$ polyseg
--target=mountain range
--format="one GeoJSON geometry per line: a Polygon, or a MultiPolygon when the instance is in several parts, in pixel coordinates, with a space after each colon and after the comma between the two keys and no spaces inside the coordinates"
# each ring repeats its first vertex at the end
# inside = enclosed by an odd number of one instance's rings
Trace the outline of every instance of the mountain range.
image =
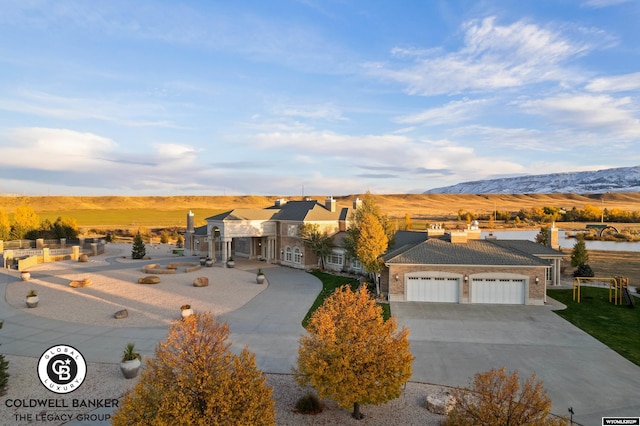
{"type": "Polygon", "coordinates": [[[431,189],[423,193],[427,194],[527,194],[574,193],[579,194],[617,192],[640,192],[640,166],[635,166],[591,171],[557,173],[541,175],[533,175],[464,182],[450,186],[431,189]]]}

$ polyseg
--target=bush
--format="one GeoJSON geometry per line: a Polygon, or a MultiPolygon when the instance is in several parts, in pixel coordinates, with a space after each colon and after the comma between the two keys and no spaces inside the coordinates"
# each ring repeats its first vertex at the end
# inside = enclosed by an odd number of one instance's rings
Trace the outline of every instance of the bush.
{"type": "Polygon", "coordinates": [[[302,414],[318,414],[322,412],[322,405],[318,397],[315,394],[309,393],[304,396],[300,398],[296,401],[295,407],[295,411],[302,414]]]}
{"type": "MultiPolygon", "coordinates": [[[[5,360],[4,355],[0,354],[0,396],[5,395],[9,376],[8,372],[8,366],[9,362],[5,360]]],[[[0,330],[3,325],[3,321],[0,321],[0,330]]]]}
{"type": "Polygon", "coordinates": [[[457,402],[447,416],[444,425],[452,426],[501,425],[506,426],[529,425],[552,426],[566,425],[566,419],[554,418],[550,413],[552,403],[544,389],[541,381],[536,381],[535,373],[522,383],[519,378],[518,371],[507,374],[505,366],[500,369],[493,369],[487,372],[477,373],[472,380],[468,389],[454,389],[453,394],[457,402]]]}
{"type": "Polygon", "coordinates": [[[580,264],[573,274],[574,277],[594,277],[595,275],[589,264],[583,263],[584,264],[580,264]]]}

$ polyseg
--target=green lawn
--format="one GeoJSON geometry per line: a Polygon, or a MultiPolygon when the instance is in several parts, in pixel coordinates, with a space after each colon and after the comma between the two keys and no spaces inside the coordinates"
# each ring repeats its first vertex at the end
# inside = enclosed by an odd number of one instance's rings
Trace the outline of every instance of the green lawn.
{"type": "Polygon", "coordinates": [[[582,287],[582,298],[581,303],[573,302],[572,297],[572,290],[548,290],[547,295],[568,306],[566,310],[554,311],[560,316],[594,337],[635,364],[640,366],[640,303],[640,299],[635,299],[637,307],[630,309],[628,305],[615,305],[609,302],[609,288],[582,287]]]}
{"type": "MultiPolygon", "coordinates": [[[[336,289],[345,284],[349,284],[354,291],[358,288],[359,282],[357,279],[338,276],[318,271],[315,271],[310,273],[321,280],[323,285],[323,289],[317,297],[302,322],[302,325],[305,329],[311,316],[317,308],[321,306],[326,298],[332,294],[336,289]]],[[[390,316],[390,308],[389,304],[377,304],[383,308],[383,317],[386,321],[390,316]]]]}

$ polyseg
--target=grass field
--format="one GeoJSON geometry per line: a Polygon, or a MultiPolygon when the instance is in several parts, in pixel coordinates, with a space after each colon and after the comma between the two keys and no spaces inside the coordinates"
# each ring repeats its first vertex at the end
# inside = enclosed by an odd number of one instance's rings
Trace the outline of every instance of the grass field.
{"type": "MultiPolygon", "coordinates": [[[[271,206],[279,196],[173,196],[159,197],[80,196],[76,197],[54,196],[25,197],[21,196],[0,196],[0,210],[11,216],[17,207],[23,204],[30,205],[42,219],[54,220],[59,216],[75,218],[81,227],[101,229],[107,226],[125,228],[133,226],[161,227],[186,226],[186,212],[193,210],[197,224],[204,224],[205,217],[236,208],[265,208],[271,206]]],[[[604,203],[600,194],[581,195],[573,194],[459,194],[451,195],[429,194],[403,194],[373,195],[374,200],[383,212],[402,223],[405,214],[409,213],[417,228],[424,227],[425,222],[449,222],[455,226],[458,211],[462,210],[485,215],[494,211],[517,211],[534,207],[554,206],[569,209],[575,207],[581,209],[588,204],[599,208],[603,205],[608,209],[621,209],[627,211],[640,211],[640,193],[613,193],[605,195],[604,203]]],[[[351,207],[354,199],[360,195],[335,196],[338,207],[351,207]]],[[[326,195],[310,197],[323,203],[326,195]]],[[[302,198],[298,197],[288,197],[293,200],[302,198]]]]}
{"type": "MultiPolygon", "coordinates": [[[[554,312],[591,335],[630,361],[640,366],[640,305],[631,310],[627,305],[616,305],[608,301],[609,295],[608,288],[587,287],[583,289],[583,296],[581,303],[573,302],[572,297],[572,290],[548,290],[548,295],[566,305],[568,309],[554,312]]],[[[636,299],[636,303],[640,301],[640,299],[636,299]]]]}

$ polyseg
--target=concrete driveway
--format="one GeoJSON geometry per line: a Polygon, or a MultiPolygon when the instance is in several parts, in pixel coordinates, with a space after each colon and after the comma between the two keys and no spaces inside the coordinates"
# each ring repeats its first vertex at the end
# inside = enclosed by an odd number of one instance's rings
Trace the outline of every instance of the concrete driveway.
{"type": "Polygon", "coordinates": [[[558,316],[547,306],[471,305],[406,302],[392,302],[391,309],[400,326],[405,325],[410,329],[411,350],[415,357],[412,380],[455,386],[466,385],[475,373],[505,366],[508,371],[519,370],[521,379],[535,373],[554,403],[553,413],[568,416],[568,407],[573,407],[575,413],[574,420],[584,425],[600,425],[602,416],[640,416],[640,368],[558,316]]]}

